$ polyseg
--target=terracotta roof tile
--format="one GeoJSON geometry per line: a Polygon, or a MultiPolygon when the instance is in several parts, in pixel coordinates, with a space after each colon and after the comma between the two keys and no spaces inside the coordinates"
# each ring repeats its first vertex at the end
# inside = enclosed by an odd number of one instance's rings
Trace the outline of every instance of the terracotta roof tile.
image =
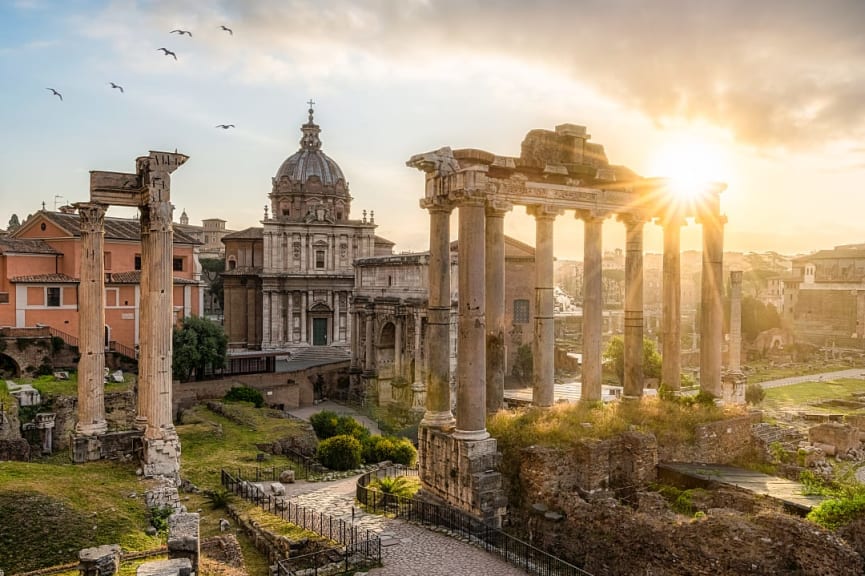
{"type": "Polygon", "coordinates": [[[12,277],[8,280],[13,283],[78,283],[80,280],[61,273],[55,273],[51,274],[47,274],[31,275],[12,277]]]}
{"type": "MultiPolygon", "coordinates": [[[[105,239],[140,241],[140,221],[135,219],[106,217],[104,221],[105,239]]],[[[43,215],[76,237],[80,237],[80,216],[76,213],[67,214],[67,213],[44,211],[43,215]]],[[[196,238],[180,228],[178,223],[174,228],[174,243],[181,244],[202,244],[196,238]]]]}
{"type": "Polygon", "coordinates": [[[60,255],[63,254],[55,249],[42,239],[23,239],[13,238],[6,236],[0,236],[0,253],[6,254],[15,253],[60,255]]]}

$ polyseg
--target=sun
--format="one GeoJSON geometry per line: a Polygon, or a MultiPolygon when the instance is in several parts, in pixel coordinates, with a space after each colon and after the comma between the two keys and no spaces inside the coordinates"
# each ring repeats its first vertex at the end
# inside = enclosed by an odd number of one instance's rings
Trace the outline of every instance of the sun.
{"type": "Polygon", "coordinates": [[[673,132],[666,137],[660,147],[652,154],[650,164],[651,175],[670,179],[670,188],[678,197],[691,198],[699,194],[710,183],[724,181],[729,177],[729,155],[726,144],[718,138],[710,136],[701,130],[692,129],[673,132]]]}

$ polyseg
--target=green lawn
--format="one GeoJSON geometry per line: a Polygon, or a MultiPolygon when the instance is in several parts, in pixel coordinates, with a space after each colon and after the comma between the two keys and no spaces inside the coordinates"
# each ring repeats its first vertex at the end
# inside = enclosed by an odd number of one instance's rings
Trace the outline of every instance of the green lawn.
{"type": "Polygon", "coordinates": [[[828,411],[838,413],[855,411],[855,408],[834,406],[822,408],[812,405],[821,401],[836,399],[849,400],[853,393],[861,392],[865,393],[865,379],[838,379],[840,380],[814,381],[773,388],[766,390],[766,396],[763,402],[763,407],[769,410],[781,410],[798,408],[816,411],[828,411]]]}

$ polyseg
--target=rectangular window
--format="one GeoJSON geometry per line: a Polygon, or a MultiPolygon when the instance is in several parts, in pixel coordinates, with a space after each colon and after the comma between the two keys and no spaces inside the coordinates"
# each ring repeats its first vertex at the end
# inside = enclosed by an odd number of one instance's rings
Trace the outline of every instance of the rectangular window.
{"type": "Polygon", "coordinates": [[[184,259],[180,257],[177,257],[173,258],[173,270],[176,271],[183,271],[183,261],[184,259]]]}
{"type": "Polygon", "coordinates": [[[61,304],[61,291],[60,287],[46,287],[46,306],[51,307],[59,307],[61,304]]]}
{"type": "Polygon", "coordinates": [[[104,269],[107,270],[111,270],[112,261],[111,256],[111,252],[104,252],[103,257],[104,255],[104,269]]]}
{"type": "Polygon", "coordinates": [[[8,304],[9,302],[9,293],[7,292],[0,292],[0,304],[8,304]]]}
{"type": "Polygon", "coordinates": [[[317,269],[321,269],[325,268],[325,251],[321,250],[317,250],[315,253],[315,266],[317,269]]]}
{"type": "Polygon", "coordinates": [[[134,270],[141,270],[141,255],[137,253],[134,257],[134,270]]]}
{"type": "Polygon", "coordinates": [[[525,324],[529,322],[529,301],[524,299],[519,299],[513,301],[513,324],[525,324]]]}

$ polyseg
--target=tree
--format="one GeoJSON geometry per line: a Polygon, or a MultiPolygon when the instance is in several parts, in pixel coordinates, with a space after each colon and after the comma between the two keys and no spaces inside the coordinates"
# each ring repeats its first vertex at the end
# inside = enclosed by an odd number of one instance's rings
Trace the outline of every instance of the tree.
{"type": "Polygon", "coordinates": [[[172,370],[174,377],[184,381],[189,381],[194,374],[198,380],[203,379],[206,367],[220,368],[224,366],[227,352],[227,337],[220,325],[204,318],[196,316],[190,316],[183,319],[180,327],[175,327],[173,334],[173,361],[172,370]]]}
{"type": "Polygon", "coordinates": [[[19,217],[13,213],[10,218],[7,227],[7,231],[11,233],[18,229],[20,225],[19,217]]]}
{"type": "MultiPolygon", "coordinates": [[[[647,378],[661,378],[662,359],[657,349],[654,341],[644,337],[643,342],[643,375],[647,378]]],[[[622,337],[618,336],[614,336],[608,343],[603,355],[604,359],[613,365],[612,366],[621,385],[624,383],[624,342],[622,337]]]]}
{"type": "Polygon", "coordinates": [[[777,311],[773,305],[764,303],[757,299],[750,296],[746,296],[742,299],[741,314],[741,327],[743,336],[749,341],[753,341],[759,333],[772,328],[777,328],[781,326],[781,320],[777,311]]]}
{"type": "Polygon", "coordinates": [[[223,278],[221,274],[225,269],[225,259],[211,259],[201,259],[200,263],[202,267],[202,278],[208,285],[207,289],[210,294],[217,302],[220,310],[224,310],[224,293],[223,278]]]}

